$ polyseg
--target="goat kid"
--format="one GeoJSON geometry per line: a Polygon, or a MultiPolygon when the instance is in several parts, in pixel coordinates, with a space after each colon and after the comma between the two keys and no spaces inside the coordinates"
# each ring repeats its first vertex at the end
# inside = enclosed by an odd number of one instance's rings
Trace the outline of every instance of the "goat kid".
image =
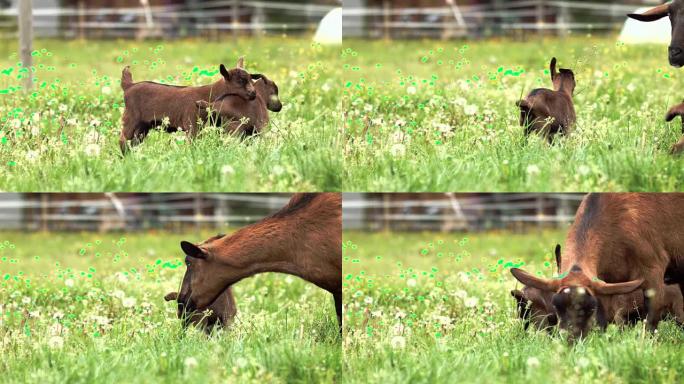
{"type": "Polygon", "coordinates": [[[195,102],[200,109],[200,117],[204,120],[214,120],[219,125],[225,126],[226,132],[248,135],[258,134],[269,122],[268,111],[278,112],[283,108],[279,98],[277,84],[262,74],[251,74],[257,94],[257,99],[248,101],[238,96],[227,95],[212,102],[201,100],[195,102]]]}
{"type": "Polygon", "coordinates": [[[191,139],[198,134],[200,111],[196,104],[198,100],[212,101],[231,94],[246,100],[254,100],[257,96],[250,74],[242,68],[243,58],[239,59],[237,67],[229,70],[222,64],[218,67],[223,78],[210,85],[193,87],[187,86],[173,86],[146,81],[134,83],[128,66],[124,68],[122,75],[121,86],[124,92],[125,111],[122,118],[123,126],[119,139],[120,149],[125,154],[130,146],[139,145],[145,138],[151,129],[161,126],[164,119],[168,119],[167,131],[185,130],[191,139]]]}
{"type": "Polygon", "coordinates": [[[520,125],[525,128],[525,137],[534,132],[541,134],[546,138],[551,144],[556,134],[569,135],[576,120],[576,115],[572,99],[576,83],[572,70],[561,68],[559,72],[555,69],[557,61],[555,57],[550,62],[550,72],[554,90],[542,88],[532,90],[525,99],[521,100],[516,103],[520,110],[520,125]]]}
{"type": "MultiPolygon", "coordinates": [[[[191,324],[203,329],[207,334],[211,333],[213,329],[227,327],[232,323],[237,311],[237,309],[231,287],[221,293],[214,302],[209,305],[207,310],[200,312],[194,312],[190,314],[185,314],[179,310],[177,313],[178,318],[183,320],[183,326],[186,327],[191,324]]],[[[165,301],[177,301],[179,295],[178,292],[171,292],[164,296],[165,301]]]]}

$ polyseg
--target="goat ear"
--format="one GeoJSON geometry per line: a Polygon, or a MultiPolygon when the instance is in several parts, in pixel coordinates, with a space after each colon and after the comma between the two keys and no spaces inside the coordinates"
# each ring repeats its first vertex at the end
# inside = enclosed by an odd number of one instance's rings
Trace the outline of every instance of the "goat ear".
{"type": "Polygon", "coordinates": [[[611,295],[626,294],[630,293],[634,291],[640,287],[644,281],[644,279],[638,279],[630,281],[621,283],[606,283],[600,280],[592,281],[591,286],[595,293],[599,295],[611,295]]]}
{"type": "Polygon", "coordinates": [[[512,296],[520,303],[526,303],[527,301],[522,291],[515,289],[517,290],[512,290],[510,291],[511,295],[512,296]]]}
{"type": "Polygon", "coordinates": [[[646,22],[650,22],[658,20],[669,15],[670,9],[670,4],[666,3],[649,10],[642,14],[627,14],[628,17],[639,21],[646,22]]]}
{"type": "Polygon", "coordinates": [[[206,259],[207,257],[206,253],[201,249],[195,245],[191,243],[186,241],[182,241],[180,244],[181,248],[186,255],[192,257],[202,259],[206,259]]]}
{"type": "Polygon", "coordinates": [[[561,245],[559,244],[557,244],[554,251],[556,260],[557,268],[558,273],[560,274],[561,266],[561,245]]]}
{"type": "Polygon", "coordinates": [[[226,68],[223,64],[220,64],[220,72],[223,77],[227,80],[230,80],[230,74],[226,68]]]}
{"type": "Polygon", "coordinates": [[[678,116],[682,116],[684,119],[684,102],[673,107],[668,111],[666,116],[665,118],[667,122],[671,122],[673,120],[678,116]]]}
{"type": "Polygon", "coordinates": [[[244,69],[244,56],[241,56],[238,60],[236,66],[237,68],[244,69]]]}
{"type": "Polygon", "coordinates": [[[557,69],[556,71],[557,59],[554,57],[553,57],[550,63],[550,72],[552,81],[554,79],[555,79],[558,74],[557,69]]]}
{"type": "Polygon", "coordinates": [[[559,280],[551,280],[539,278],[529,273],[518,268],[512,268],[510,271],[517,280],[526,286],[534,287],[543,291],[555,292],[558,288],[560,283],[559,280]]]}
{"type": "Polygon", "coordinates": [[[164,297],[165,301],[173,301],[177,300],[178,294],[177,292],[169,292],[171,293],[167,293],[164,297]]]}
{"type": "Polygon", "coordinates": [[[262,74],[250,74],[251,78],[255,80],[256,80],[260,79],[264,77],[262,74]]]}

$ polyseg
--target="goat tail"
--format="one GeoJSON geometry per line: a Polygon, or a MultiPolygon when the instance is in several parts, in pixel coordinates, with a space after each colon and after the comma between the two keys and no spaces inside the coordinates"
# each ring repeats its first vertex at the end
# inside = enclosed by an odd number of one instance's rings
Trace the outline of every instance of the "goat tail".
{"type": "Polygon", "coordinates": [[[131,67],[127,66],[123,69],[122,73],[121,84],[122,89],[125,91],[129,88],[134,84],[133,81],[132,75],[130,71],[130,68],[131,67]]]}
{"type": "Polygon", "coordinates": [[[556,69],[557,61],[556,57],[553,57],[550,63],[550,70],[552,81],[556,77],[558,73],[556,69]]]}

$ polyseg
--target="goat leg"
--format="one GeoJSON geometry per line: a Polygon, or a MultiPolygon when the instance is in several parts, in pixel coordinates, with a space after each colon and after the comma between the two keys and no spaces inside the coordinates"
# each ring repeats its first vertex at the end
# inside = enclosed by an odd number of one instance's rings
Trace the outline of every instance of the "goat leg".
{"type": "Polygon", "coordinates": [[[336,292],[332,294],[334,298],[338,322],[340,335],[342,335],[342,293],[340,292],[336,292]]]}

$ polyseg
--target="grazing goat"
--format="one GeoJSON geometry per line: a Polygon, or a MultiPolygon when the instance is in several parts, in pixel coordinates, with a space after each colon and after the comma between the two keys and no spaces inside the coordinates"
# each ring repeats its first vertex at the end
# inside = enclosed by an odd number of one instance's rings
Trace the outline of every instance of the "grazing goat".
{"type": "MultiPolygon", "coordinates": [[[[518,317],[523,321],[525,331],[531,323],[538,329],[549,329],[557,324],[558,320],[552,302],[553,292],[547,292],[526,285],[522,290],[512,290],[511,294],[516,300],[518,317]]],[[[642,291],[638,290],[629,294],[612,296],[604,303],[604,307],[606,321],[617,324],[634,323],[639,320],[644,320],[646,316],[646,302],[642,291]]],[[[670,315],[677,319],[684,319],[684,299],[679,285],[669,285],[680,279],[678,276],[672,275],[673,271],[668,269],[664,278],[666,284],[665,289],[665,309],[662,316],[670,315]]],[[[560,274],[560,245],[557,245],[555,250],[557,267],[560,274]]]]}
{"type": "Polygon", "coordinates": [[[196,104],[198,100],[212,101],[227,95],[234,95],[245,100],[254,100],[257,96],[250,74],[242,68],[243,59],[238,60],[238,68],[227,70],[222,63],[219,68],[222,78],[212,84],[194,87],[165,85],[146,81],[134,83],[128,66],[124,68],[122,75],[121,86],[124,92],[125,109],[122,120],[123,126],[119,140],[121,151],[125,154],[129,145],[134,146],[142,142],[152,128],[162,126],[164,120],[168,120],[168,124],[164,127],[169,131],[184,130],[191,138],[197,136],[200,111],[196,104]]]}
{"type": "Polygon", "coordinates": [[[245,227],[230,235],[213,237],[196,245],[186,241],[181,242],[181,248],[185,254],[186,270],[177,300],[180,313],[201,312],[215,302],[217,297],[228,288],[243,279],[262,272],[277,272],[295,275],[324,289],[333,295],[340,332],[342,324],[341,194],[337,193],[295,194],[286,206],[274,214],[254,224],[245,227]]]}
{"type": "MultiPolygon", "coordinates": [[[[682,132],[684,135],[684,102],[671,108],[668,112],[666,116],[666,121],[669,122],[673,121],[678,115],[682,118],[682,132]]],[[[670,154],[679,154],[684,152],[684,137],[682,137],[671,149],[670,154]]]]}
{"type": "Polygon", "coordinates": [[[638,21],[649,22],[655,21],[669,16],[672,29],[672,36],[670,45],[668,49],[668,57],[670,65],[677,68],[684,66],[684,0],[674,0],[672,2],[660,5],[653,8],[642,14],[628,14],[627,16],[638,21]]]}
{"type": "MultiPolygon", "coordinates": [[[[230,287],[218,296],[216,300],[208,307],[209,313],[200,312],[196,312],[186,315],[179,310],[177,314],[178,318],[183,320],[183,326],[186,327],[191,324],[199,327],[207,333],[211,333],[212,329],[229,326],[232,322],[237,312],[235,301],[230,287]]],[[[164,296],[165,301],[177,301],[178,297],[178,292],[171,292],[164,296]]]]}
{"type": "Polygon", "coordinates": [[[200,109],[200,117],[204,120],[211,118],[217,122],[217,125],[225,125],[225,130],[230,133],[239,133],[247,135],[259,134],[269,121],[268,111],[278,112],[283,108],[278,96],[278,86],[264,75],[260,74],[251,74],[252,79],[255,79],[254,86],[257,93],[257,98],[251,101],[247,101],[240,97],[231,95],[227,95],[212,102],[208,102],[204,100],[195,102],[200,109]]]}
{"type": "Polygon", "coordinates": [[[550,64],[550,72],[554,90],[542,88],[532,90],[525,99],[521,100],[516,103],[520,110],[520,125],[525,127],[525,137],[533,132],[540,133],[551,143],[556,134],[569,135],[576,120],[576,116],[572,98],[576,84],[572,70],[561,68],[560,72],[556,72],[556,58],[553,58],[550,64]]]}
{"type": "Polygon", "coordinates": [[[594,317],[602,329],[607,325],[606,309],[611,307],[612,296],[629,294],[640,288],[645,290],[648,329],[655,331],[666,306],[665,273],[674,266],[678,267],[684,265],[684,234],[680,231],[684,224],[684,194],[628,194],[588,194],[582,202],[567,237],[565,248],[570,255],[562,260],[560,277],[555,279],[542,279],[517,268],[510,269],[513,276],[523,284],[551,294],[551,303],[558,319],[560,328],[569,331],[571,340],[586,335],[590,326],[590,320],[594,317]]]}

